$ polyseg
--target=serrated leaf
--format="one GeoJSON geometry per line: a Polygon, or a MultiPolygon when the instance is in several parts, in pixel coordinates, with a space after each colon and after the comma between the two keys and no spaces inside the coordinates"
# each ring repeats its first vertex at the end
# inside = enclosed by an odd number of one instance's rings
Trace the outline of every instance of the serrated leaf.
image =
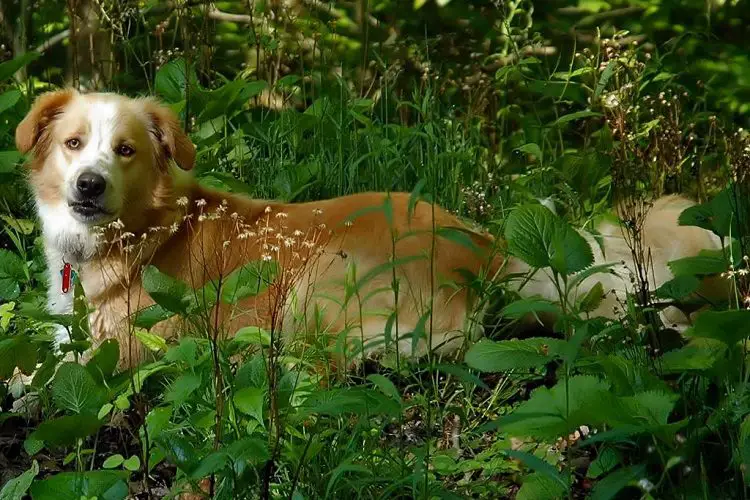
{"type": "Polygon", "coordinates": [[[176,314],[175,313],[166,309],[158,304],[154,304],[136,312],[133,322],[133,327],[140,328],[150,329],[155,325],[172,317],[176,314]]]}
{"type": "Polygon", "coordinates": [[[595,89],[592,101],[594,102],[600,97],[614,74],[616,67],[618,63],[617,60],[611,60],[607,65],[604,70],[603,70],[595,89]]]}
{"type": "Polygon", "coordinates": [[[465,357],[466,364],[472,368],[485,372],[502,372],[515,369],[527,370],[531,368],[540,367],[557,358],[564,348],[565,342],[559,339],[547,338],[529,338],[531,339],[501,341],[481,340],[470,348],[465,357]]]}
{"type": "Polygon", "coordinates": [[[59,367],[52,384],[52,394],[55,405],[62,410],[66,410],[76,413],[96,413],[104,403],[105,397],[104,391],[97,384],[85,368],[78,363],[64,363],[59,367]]]}
{"type": "Polygon", "coordinates": [[[721,273],[727,270],[728,264],[723,258],[713,255],[702,255],[687,257],[671,261],[667,263],[674,276],[695,276],[717,274],[721,273]]]}
{"type": "Polygon", "coordinates": [[[537,160],[540,164],[543,160],[543,153],[541,149],[538,144],[534,143],[526,143],[515,150],[526,154],[533,155],[537,160]]]}
{"type": "Polygon", "coordinates": [[[700,281],[697,277],[690,275],[680,275],[664,283],[657,289],[653,292],[657,297],[678,300],[690,295],[698,289],[700,285],[700,281]]]}
{"type": "Polygon", "coordinates": [[[741,310],[715,311],[705,311],[698,316],[693,326],[687,330],[686,335],[690,337],[697,337],[714,339],[719,340],[729,345],[733,345],[749,336],[750,334],[750,310],[741,310]]]}
{"type": "Polygon", "coordinates": [[[566,497],[568,492],[567,488],[563,486],[557,481],[540,473],[533,473],[528,475],[523,479],[523,483],[516,495],[516,500],[558,500],[566,497]]]}
{"type": "Polygon", "coordinates": [[[176,379],[169,388],[165,395],[165,401],[171,402],[177,404],[181,404],[188,400],[193,393],[200,387],[201,379],[199,375],[195,373],[185,373],[176,379]]]}
{"type": "Polygon", "coordinates": [[[563,220],[541,205],[526,205],[517,208],[511,213],[506,222],[505,235],[510,253],[518,257],[531,266],[537,268],[551,267],[562,274],[571,274],[581,271],[591,265],[593,261],[593,254],[591,248],[584,238],[563,220]]]}

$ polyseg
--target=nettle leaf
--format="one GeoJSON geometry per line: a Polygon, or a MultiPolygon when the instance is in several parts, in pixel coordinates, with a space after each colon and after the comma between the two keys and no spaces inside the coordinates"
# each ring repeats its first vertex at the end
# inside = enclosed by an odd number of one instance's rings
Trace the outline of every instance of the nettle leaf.
{"type": "Polygon", "coordinates": [[[58,473],[46,479],[34,483],[31,488],[31,494],[34,500],[79,500],[83,498],[96,498],[100,500],[121,500],[127,497],[129,492],[127,483],[130,473],[125,471],[98,470],[100,471],[72,472],[58,473]]]}
{"type": "Polygon", "coordinates": [[[43,421],[38,427],[28,438],[32,441],[38,441],[55,446],[61,446],[73,444],[79,439],[83,439],[92,435],[101,427],[102,423],[95,415],[89,414],[78,414],[43,421]]]}
{"type": "Polygon", "coordinates": [[[587,241],[565,221],[541,205],[527,205],[516,208],[509,216],[506,223],[505,235],[510,253],[518,257],[531,266],[537,268],[551,267],[556,271],[566,275],[581,271],[593,263],[593,253],[587,241]]]}
{"type": "Polygon", "coordinates": [[[680,275],[662,284],[654,293],[657,297],[675,300],[681,299],[695,292],[700,287],[700,280],[696,277],[692,275],[680,275]]]}
{"type": "Polygon", "coordinates": [[[720,360],[725,358],[728,348],[727,344],[720,340],[709,338],[696,337],[690,340],[688,344],[678,349],[672,350],[664,353],[660,359],[660,367],[663,373],[682,373],[688,371],[701,371],[710,370],[720,360]]]}
{"type": "Polygon", "coordinates": [[[34,479],[39,472],[39,466],[37,461],[33,460],[31,468],[20,475],[8,481],[0,491],[0,500],[22,500],[32,483],[34,479]]]}
{"type": "Polygon", "coordinates": [[[188,400],[200,386],[201,382],[201,377],[195,373],[185,373],[176,379],[169,388],[164,397],[165,401],[177,404],[181,404],[188,400]]]}
{"type": "Polygon", "coordinates": [[[497,424],[503,432],[521,436],[529,436],[545,439],[555,439],[560,436],[567,435],[581,425],[595,425],[615,420],[618,412],[608,383],[596,377],[582,375],[569,378],[567,386],[564,380],[559,382],[551,389],[541,387],[533,392],[530,399],[519,406],[510,416],[500,419],[497,424]]]}
{"type": "Polygon", "coordinates": [[[730,186],[723,190],[708,202],[688,208],[681,213],[678,220],[680,225],[696,226],[713,232],[720,237],[736,237],[740,235],[740,214],[747,214],[748,207],[740,194],[736,192],[734,187],[730,186]]]}
{"type": "Polygon", "coordinates": [[[528,369],[543,366],[558,357],[565,347],[565,341],[557,339],[540,337],[520,340],[510,340],[500,341],[482,340],[472,346],[466,354],[465,361],[471,368],[486,372],[500,372],[515,369],[529,370],[528,369]]]}
{"type": "Polygon", "coordinates": [[[157,72],[155,79],[155,87],[156,93],[162,97],[168,103],[173,104],[178,103],[184,100],[189,80],[191,89],[199,90],[196,74],[193,68],[188,68],[183,58],[179,58],[171,61],[161,67],[157,72]]]}
{"type": "Polygon", "coordinates": [[[686,336],[707,338],[719,340],[729,345],[733,345],[749,336],[750,334],[750,310],[741,310],[715,311],[706,311],[699,315],[694,324],[686,333],[686,336]]]}
{"type": "Polygon", "coordinates": [[[312,393],[306,400],[301,410],[301,414],[314,414],[336,416],[347,414],[368,415],[374,414],[399,415],[401,406],[391,398],[377,391],[361,387],[346,388],[334,389],[312,393]]]}
{"type": "Polygon", "coordinates": [[[515,498],[518,500],[555,500],[565,498],[568,493],[568,488],[562,485],[554,479],[541,473],[536,472],[526,476],[521,487],[517,493],[515,498]]]}
{"type": "Polygon", "coordinates": [[[235,270],[227,276],[221,285],[221,297],[222,301],[228,304],[235,304],[240,301],[249,297],[255,296],[265,291],[268,287],[275,279],[278,273],[278,266],[276,262],[253,261],[235,270]]]}
{"type": "Polygon", "coordinates": [[[713,254],[701,252],[699,255],[670,261],[668,265],[674,276],[693,276],[717,274],[726,271],[728,265],[724,258],[713,254]]]}
{"type": "Polygon", "coordinates": [[[183,282],[159,271],[154,265],[148,265],[143,272],[142,283],[144,287],[154,301],[165,309],[172,312],[180,314],[186,314],[192,302],[192,292],[189,286],[183,282]]]}
{"type": "Polygon", "coordinates": [[[77,363],[63,363],[58,370],[52,384],[52,395],[54,403],[59,409],[70,411],[74,413],[96,413],[105,401],[105,391],[99,387],[85,367],[77,363]]]}
{"type": "Polygon", "coordinates": [[[538,319],[540,314],[551,314],[557,316],[561,314],[560,305],[547,300],[539,298],[529,298],[527,299],[521,299],[510,303],[501,310],[501,315],[510,319],[519,319],[531,314],[538,319]]]}
{"type": "Polygon", "coordinates": [[[4,249],[0,249],[0,299],[7,300],[12,300],[18,297],[20,293],[20,284],[26,280],[26,267],[23,261],[19,256],[12,252],[4,249]]]}
{"type": "Polygon", "coordinates": [[[367,377],[367,380],[374,384],[377,387],[386,395],[399,402],[400,403],[402,402],[400,393],[396,387],[393,382],[384,376],[379,374],[372,374],[367,377]]]}

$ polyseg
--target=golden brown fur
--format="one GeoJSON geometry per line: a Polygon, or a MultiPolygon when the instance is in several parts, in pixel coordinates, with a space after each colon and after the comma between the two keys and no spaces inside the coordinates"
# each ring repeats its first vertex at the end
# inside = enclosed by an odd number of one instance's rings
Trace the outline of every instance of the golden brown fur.
{"type": "MultiPolygon", "coordinates": [[[[409,217],[408,194],[390,194],[390,209],[384,209],[385,193],[365,193],[318,202],[291,204],[260,201],[206,189],[174,167],[173,161],[184,170],[192,168],[196,152],[172,112],[154,101],[106,94],[80,95],[70,90],[42,95],[15,134],[18,147],[22,152],[34,151],[30,179],[38,200],[52,278],[61,262],[75,262],[92,311],[89,322],[96,342],[113,337],[120,340],[122,365],[130,366],[143,357],[143,348],[128,326],[128,316],[154,303],[140,283],[143,265],[153,263],[159,270],[198,288],[210,280],[219,280],[247,262],[272,258],[280,264],[285,280],[257,296],[248,298],[233,306],[222,304],[205,327],[208,334],[219,324],[222,335],[231,335],[241,326],[256,325],[290,334],[316,332],[333,335],[346,330],[352,339],[382,337],[390,314],[397,313],[393,334],[404,335],[423,323],[432,345],[421,339],[417,351],[423,354],[427,348],[450,353],[462,344],[473,306],[461,269],[478,275],[489,261],[491,239],[472,234],[475,250],[434,233],[434,229],[464,226],[453,216],[422,201],[409,217]],[[56,225],[65,207],[66,168],[91,168],[92,161],[110,177],[116,195],[110,201],[117,224],[106,220],[97,225],[108,227],[90,252],[87,232],[97,233],[93,225],[82,226],[74,220],[74,239],[56,225]],[[109,144],[130,144],[138,152],[130,158],[96,159],[110,156],[109,144]],[[352,275],[358,281],[377,268],[382,271],[352,293],[352,275]],[[101,115],[112,114],[113,118],[94,123],[89,116],[94,108],[101,115]],[[80,140],[81,147],[70,152],[64,146],[72,135],[80,140]],[[395,271],[386,266],[394,257],[395,271]],[[101,134],[91,127],[107,128],[101,134]],[[422,318],[431,309],[431,320],[422,318]],[[399,294],[394,294],[394,277],[399,294]]],[[[159,324],[152,330],[168,338],[181,328],[179,318],[159,324]]],[[[411,339],[400,342],[401,350],[411,351],[411,339]]],[[[60,293],[52,283],[50,294],[60,293]]]]}

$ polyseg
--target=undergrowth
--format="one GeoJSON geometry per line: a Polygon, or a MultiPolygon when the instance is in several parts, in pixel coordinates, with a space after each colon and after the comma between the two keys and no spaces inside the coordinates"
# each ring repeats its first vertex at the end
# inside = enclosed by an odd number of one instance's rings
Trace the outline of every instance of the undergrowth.
{"type": "MultiPolygon", "coordinates": [[[[158,47],[144,47],[133,12],[120,12],[113,38],[143,69],[148,89],[179,111],[199,153],[195,175],[201,183],[250,196],[295,201],[313,200],[369,190],[412,192],[412,197],[435,202],[508,242],[506,252],[553,277],[559,300],[520,297],[510,282],[524,277],[477,277],[474,284],[483,307],[485,339],[467,345],[459,358],[406,358],[395,352],[363,360],[361,346],[326,341],[331,332],[301,331],[291,339],[280,334],[294,326],[245,327],[221,340],[224,328],[207,311],[217,301],[233,306],[242,298],[270,289],[268,306],[280,319],[296,280],[312,262],[277,262],[273,255],[196,289],[144,265],[144,285],[158,305],[138,314],[129,339],[153,357],[130,372],[118,373],[115,365],[124,346],[108,340],[78,362],[63,359],[66,354],[76,357],[90,349],[84,291],[77,286],[74,314],[55,317],[44,312],[45,266],[39,234],[23,184],[22,158],[12,147],[13,130],[39,91],[53,86],[43,77],[19,79],[19,72],[37,57],[33,52],[0,64],[0,174],[4,187],[0,265],[0,390],[3,396],[0,417],[1,498],[149,498],[191,492],[217,498],[710,498],[747,498],[746,468],[750,460],[750,409],[746,341],[750,324],[746,204],[750,138],[709,107],[708,91],[665,69],[654,47],[643,48],[616,30],[564,58],[548,58],[531,30],[531,12],[523,2],[510,2],[501,24],[505,42],[490,58],[501,62],[483,84],[493,98],[475,94],[457,107],[430,57],[421,58],[418,78],[405,81],[403,61],[376,60],[376,78],[357,83],[323,73],[334,64],[318,51],[313,67],[282,75],[272,32],[253,31],[252,46],[264,69],[223,77],[193,52],[188,26],[170,16],[157,26],[158,47]],[[639,233],[652,201],[662,193],[685,192],[702,203],[682,213],[681,224],[703,227],[724,239],[723,250],[670,263],[675,278],[654,291],[648,288],[649,256],[639,233]],[[601,286],[579,295],[577,287],[586,278],[611,271],[610,266],[592,266],[591,246],[574,229],[593,231],[597,221],[612,219],[613,203],[621,203],[625,237],[637,263],[630,294],[614,321],[590,316],[604,298],[601,286]],[[661,323],[657,310],[676,301],[705,310],[683,336],[661,323]],[[725,301],[686,303],[706,276],[730,283],[725,301]],[[185,318],[181,339],[169,343],[148,331],[156,321],[174,315],[185,318]],[[519,329],[520,317],[553,312],[559,317],[552,331],[519,329]],[[53,331],[63,325],[72,337],[59,354],[53,347],[53,331]],[[332,370],[331,358],[360,359],[351,370],[332,370]],[[176,48],[164,51],[165,37],[172,33],[176,48]],[[157,53],[147,65],[139,50],[157,53]]],[[[415,332],[384,332],[385,342],[430,336],[428,320],[415,332]]],[[[263,231],[236,222],[231,238],[262,238],[263,231]]],[[[288,235],[294,245],[314,250],[316,235],[288,235]]],[[[336,37],[319,26],[313,42],[335,44],[336,37]]],[[[359,281],[347,282],[347,298],[357,302],[359,281]]],[[[130,245],[121,233],[112,244],[130,245]]],[[[269,26],[265,17],[252,26],[269,26]]]]}

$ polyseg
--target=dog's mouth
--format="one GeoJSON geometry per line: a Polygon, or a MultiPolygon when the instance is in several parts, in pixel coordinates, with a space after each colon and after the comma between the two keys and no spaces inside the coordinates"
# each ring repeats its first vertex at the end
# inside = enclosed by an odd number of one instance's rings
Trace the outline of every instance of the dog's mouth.
{"type": "Polygon", "coordinates": [[[95,221],[106,217],[112,215],[110,211],[106,210],[103,206],[91,200],[85,200],[81,201],[72,201],[68,203],[75,214],[87,221],[95,221]]]}

